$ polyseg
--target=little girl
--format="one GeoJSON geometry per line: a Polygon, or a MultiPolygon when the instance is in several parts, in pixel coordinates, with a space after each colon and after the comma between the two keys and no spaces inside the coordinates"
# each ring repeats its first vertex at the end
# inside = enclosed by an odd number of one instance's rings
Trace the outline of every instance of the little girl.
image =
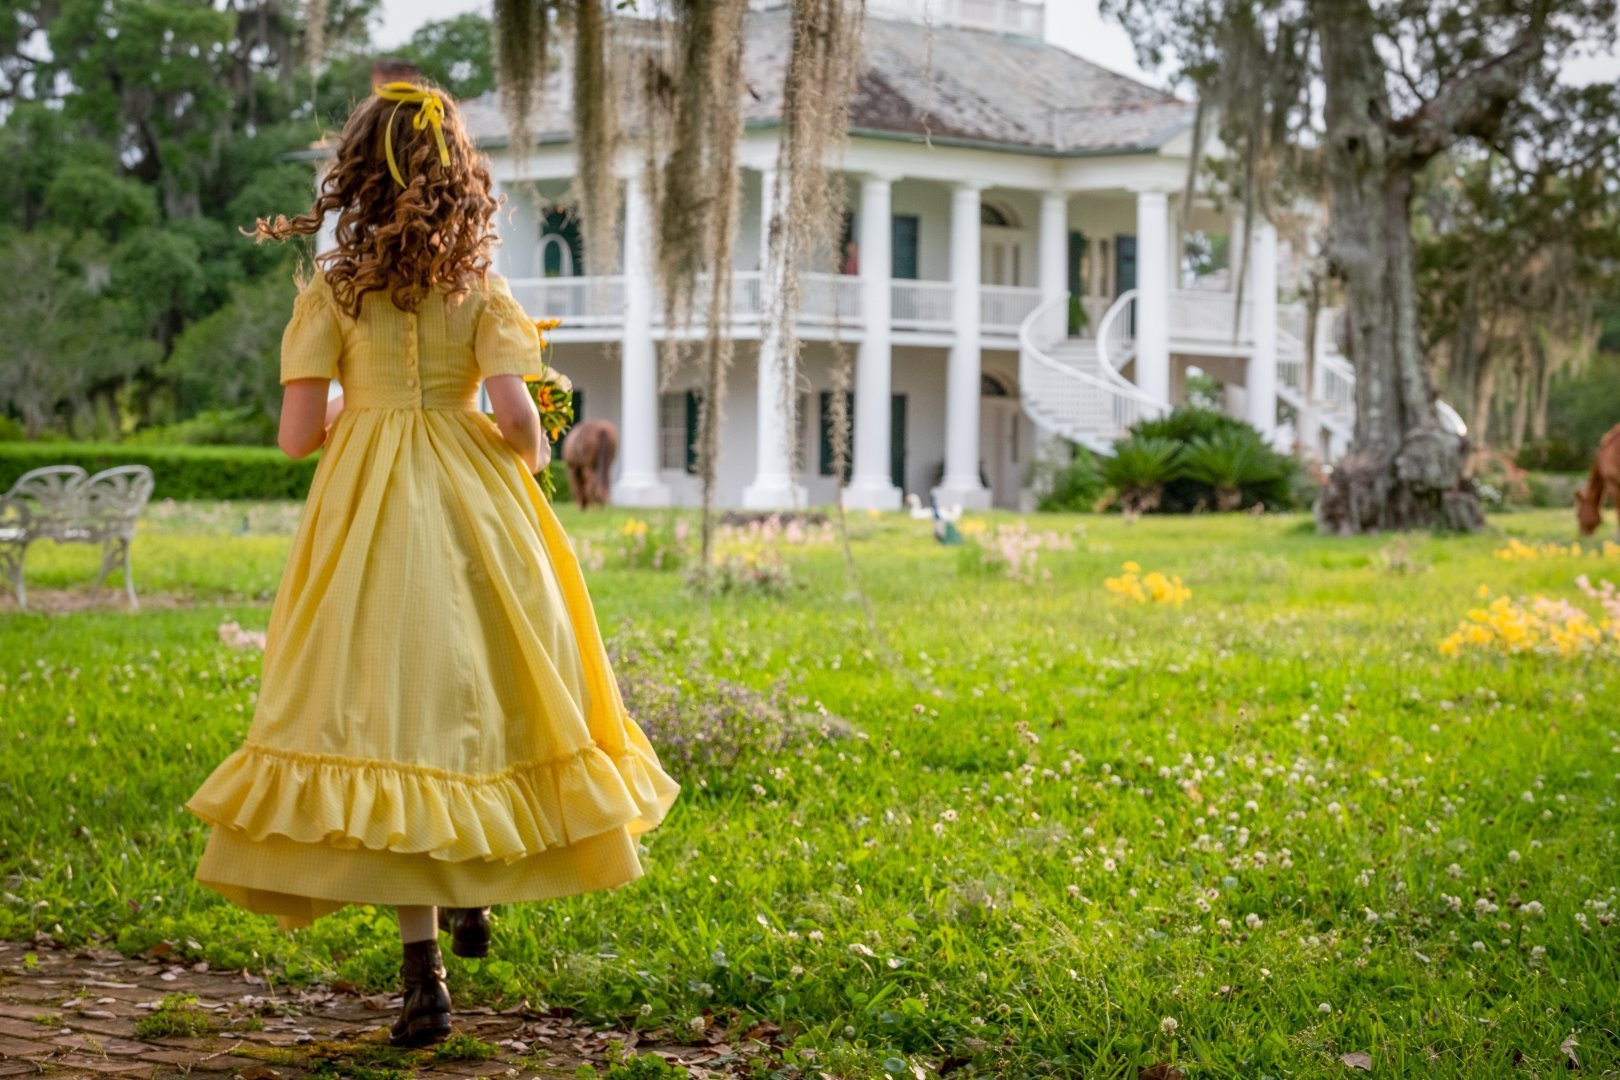
{"type": "Polygon", "coordinates": [[[403,1007],[391,1033],[396,1045],[428,1045],[450,1034],[450,1006],[436,932],[447,928],[458,956],[488,954],[490,904],[543,899],[622,885],[642,874],[634,837],[658,825],[680,791],[621,702],[577,559],[532,474],[547,464],[549,448],[522,377],[543,370],[538,331],[490,267],[493,213],[488,163],[467,138],[454,104],[436,88],[393,82],[355,109],[309,214],[256,222],[259,240],[315,234],[328,213],[337,214],[336,248],[317,257],[318,272],[299,294],[282,342],[280,446],[296,459],[325,446],[272,608],[257,708],[245,740],[205,780],[186,808],[213,827],[195,878],[246,909],[275,915],[288,930],[354,902],[396,906],[403,945],[403,1007]],[[494,424],[475,408],[481,379],[494,406],[494,424]],[[345,395],[328,405],[328,381],[337,378],[345,395]]]}

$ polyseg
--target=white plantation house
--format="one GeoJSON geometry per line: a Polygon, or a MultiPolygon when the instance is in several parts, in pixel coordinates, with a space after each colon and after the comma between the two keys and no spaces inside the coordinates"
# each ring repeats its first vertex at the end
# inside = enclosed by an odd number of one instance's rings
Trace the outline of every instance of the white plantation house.
{"type": "MultiPolygon", "coordinates": [[[[1200,372],[1224,383],[1224,405],[1282,444],[1300,439],[1326,459],[1343,451],[1352,423],[1353,375],[1323,322],[1314,387],[1304,387],[1303,308],[1282,299],[1292,262],[1267,223],[1253,228],[1246,299],[1239,310],[1226,272],[1195,279],[1184,270],[1183,199],[1194,107],[1051,44],[1040,0],[869,0],[865,52],[844,159],[851,222],[842,254],[805,281],[799,332],[805,344],[797,377],[797,422],[786,421],[778,358],[761,354],[763,227],[779,135],[779,98],[788,40],[788,14],[779,0],[756,0],[747,27],[743,205],[733,303],[737,353],[725,404],[718,496],[722,506],[772,509],[831,502],[837,493],[827,415],[836,349],[854,354],[852,467],[844,497],[852,507],[894,508],[908,492],[970,507],[1027,505],[1033,460],[1075,442],[1103,452],[1134,421],[1186,400],[1188,372],[1200,372]]],[[[623,259],[610,276],[593,275],[563,201],[576,168],[567,122],[567,70],[554,74],[532,154],[515,160],[495,96],[463,103],[464,115],[510,198],[497,265],[531,315],[562,318],[553,361],[579,388],[581,417],[611,419],[621,430],[614,500],[627,506],[689,505],[700,497],[693,453],[700,375],[696,369],[659,372],[661,340],[702,330],[665,327],[646,236],[648,209],[635,148],[624,159],[623,259]],[[539,201],[518,191],[519,181],[534,181],[539,201]]],[[[1186,216],[1186,232],[1242,243],[1242,222],[1201,203],[1186,216]]]]}

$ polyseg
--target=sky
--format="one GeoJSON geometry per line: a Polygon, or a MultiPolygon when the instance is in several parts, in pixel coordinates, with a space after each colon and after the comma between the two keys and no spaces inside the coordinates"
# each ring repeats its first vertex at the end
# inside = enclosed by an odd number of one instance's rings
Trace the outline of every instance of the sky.
{"type": "MultiPolygon", "coordinates": [[[[1143,71],[1137,63],[1130,39],[1117,24],[1099,16],[1097,0],[1048,0],[1048,16],[1055,42],[1100,65],[1156,85],[1164,85],[1164,79],[1143,71]]],[[[490,0],[384,0],[381,7],[382,19],[374,40],[385,49],[403,42],[423,23],[474,10],[489,14],[490,0]]],[[[1571,59],[1565,66],[1565,80],[1577,84],[1620,79],[1620,58],[1610,51],[1599,55],[1584,55],[1571,59]]]]}

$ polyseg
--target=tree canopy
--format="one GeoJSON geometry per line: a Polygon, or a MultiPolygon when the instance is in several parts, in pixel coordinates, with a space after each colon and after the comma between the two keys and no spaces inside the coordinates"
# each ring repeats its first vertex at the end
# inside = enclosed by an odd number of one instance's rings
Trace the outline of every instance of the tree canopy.
{"type": "MultiPolygon", "coordinates": [[[[0,146],[8,167],[0,173],[0,274],[26,284],[0,312],[0,411],[30,437],[58,433],[115,438],[143,426],[173,423],[200,413],[219,413],[222,424],[187,429],[231,440],[233,425],[261,440],[280,403],[275,351],[292,297],[291,251],[255,245],[238,232],[258,216],[301,211],[311,202],[312,166],[288,157],[343,121],[354,102],[367,93],[374,50],[369,35],[378,0],[329,0],[322,13],[323,61],[315,78],[306,63],[310,41],[306,7],[265,0],[221,6],[199,0],[65,0],[49,5],[11,3],[3,4],[10,30],[0,41],[0,146]]],[[[462,97],[483,93],[495,85],[489,23],[477,15],[428,23],[394,53],[462,97]]]]}
{"type": "MultiPolygon", "coordinates": [[[[1592,182],[1606,200],[1614,194],[1602,160],[1614,146],[1614,86],[1572,91],[1559,82],[1560,67],[1579,48],[1613,42],[1616,9],[1612,0],[1265,0],[1255,3],[1232,0],[1116,0],[1115,4],[1148,64],[1165,65],[1200,92],[1201,120],[1232,153],[1228,176],[1245,203],[1261,215],[1278,212],[1301,194],[1325,198],[1331,215],[1324,251],[1329,272],[1341,282],[1348,302],[1344,344],[1357,369],[1357,431],[1351,456],[1335,470],[1318,508],[1319,525],[1330,532],[1436,525],[1473,529],[1482,521],[1466,468],[1467,442],[1448,430],[1438,411],[1423,326],[1438,310],[1429,280],[1420,305],[1418,212],[1423,194],[1446,167],[1477,170],[1473,213],[1508,193],[1485,162],[1494,159],[1535,198],[1498,205],[1514,219],[1513,233],[1537,228],[1536,217],[1592,182]]],[[[1436,231],[1429,263],[1455,269],[1454,249],[1470,250],[1461,234],[1436,231]]],[[[1558,227],[1575,231],[1588,219],[1584,200],[1581,214],[1560,218],[1558,227]]],[[[1562,253],[1585,260],[1586,250],[1570,246],[1562,253]]]]}

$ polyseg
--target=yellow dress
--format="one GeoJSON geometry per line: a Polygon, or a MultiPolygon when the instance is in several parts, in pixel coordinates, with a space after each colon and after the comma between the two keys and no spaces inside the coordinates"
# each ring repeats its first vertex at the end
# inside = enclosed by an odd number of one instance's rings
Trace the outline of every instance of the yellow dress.
{"type": "Polygon", "coordinates": [[[538,373],[542,365],[538,332],[498,276],[454,305],[432,293],[414,314],[398,310],[385,293],[367,293],[359,320],[338,310],[328,283],[319,275],[300,295],[282,341],[281,379],[338,378],[346,403],[329,434],[272,608],[259,697],[245,742],[213,770],[185,807],[213,827],[195,877],[234,902],[294,928],[350,903],[474,906],[549,898],[621,885],[641,875],[634,837],[660,824],[679,791],[620,699],[576,556],[532,475],[474,403],[482,376],[538,373]]]}

